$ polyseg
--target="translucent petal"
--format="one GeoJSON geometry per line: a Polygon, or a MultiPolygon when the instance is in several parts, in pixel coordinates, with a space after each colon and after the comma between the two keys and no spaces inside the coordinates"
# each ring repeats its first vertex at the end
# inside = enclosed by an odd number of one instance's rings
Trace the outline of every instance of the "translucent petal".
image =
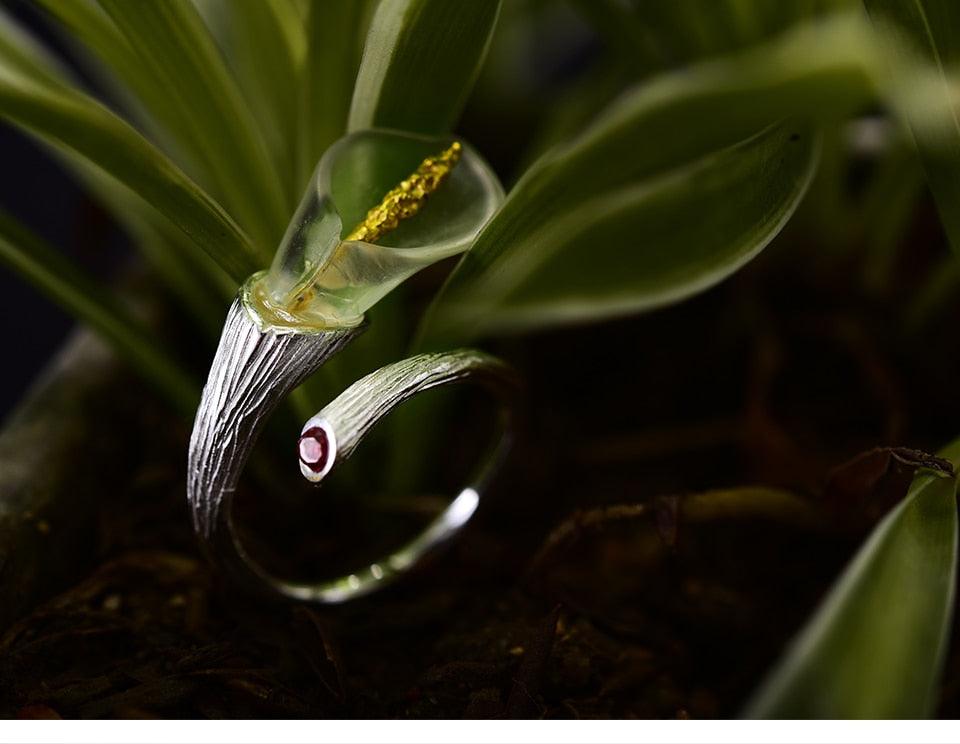
{"type": "Polygon", "coordinates": [[[352,134],[336,142],[323,156],[268,272],[256,275],[247,286],[246,298],[266,323],[299,327],[329,327],[359,323],[365,311],[406,278],[432,263],[464,251],[503,201],[502,189],[490,166],[463,140],[460,159],[418,212],[373,243],[343,239],[389,191],[412,175],[426,158],[436,156],[451,146],[455,138],[424,137],[396,131],[372,130],[352,134]]]}

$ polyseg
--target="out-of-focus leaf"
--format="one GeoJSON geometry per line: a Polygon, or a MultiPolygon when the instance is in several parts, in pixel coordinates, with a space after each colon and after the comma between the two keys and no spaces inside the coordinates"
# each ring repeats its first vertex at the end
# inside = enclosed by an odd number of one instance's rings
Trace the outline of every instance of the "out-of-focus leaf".
{"type": "Polygon", "coordinates": [[[215,340],[218,336],[222,325],[223,306],[236,292],[237,282],[233,280],[204,252],[154,208],[121,183],[80,157],[51,148],[51,154],[58,157],[113,216],[131,239],[132,244],[185,308],[193,322],[215,340]]]}
{"type": "Polygon", "coordinates": [[[943,257],[930,271],[911,298],[911,304],[906,314],[905,326],[910,333],[916,331],[943,311],[950,303],[955,302],[960,288],[960,265],[955,254],[951,253],[943,257]]]}
{"type": "MultiPolygon", "coordinates": [[[[92,75],[109,91],[122,109],[126,118],[178,164],[190,178],[200,183],[213,181],[207,165],[198,153],[203,144],[190,135],[189,127],[183,118],[181,107],[170,104],[168,87],[151,70],[140,63],[136,54],[120,31],[95,0],[77,0],[69,2],[54,0],[36,0],[64,30],[65,42],[71,44],[92,75]]],[[[78,84],[67,74],[58,74],[54,82],[76,88],[78,84]]]]}
{"type": "Polygon", "coordinates": [[[642,17],[641,12],[647,9],[649,4],[636,8],[616,0],[573,0],[572,5],[588,24],[593,27],[605,42],[607,52],[613,55],[635,73],[646,71],[662,62],[660,44],[662,39],[661,34],[642,17]]]}
{"type": "Polygon", "coordinates": [[[772,3],[765,0],[690,0],[684,3],[677,3],[670,0],[652,0],[636,5],[636,16],[650,31],[661,46],[661,53],[674,64],[708,56],[725,53],[760,41],[812,16],[825,14],[855,4],[849,0],[822,0],[815,2],[788,0],[772,3]]]}
{"type": "MultiPolygon", "coordinates": [[[[90,326],[127,359],[142,376],[162,393],[186,416],[192,415],[199,398],[199,389],[194,380],[158,348],[151,332],[132,319],[129,312],[120,306],[106,289],[95,282],[60,254],[7,215],[0,211],[0,262],[15,270],[56,303],[90,326]]],[[[29,319],[30,309],[24,307],[24,315],[29,319]]]]}
{"type": "Polygon", "coordinates": [[[346,131],[351,99],[360,63],[363,41],[370,12],[369,3],[362,0],[327,0],[310,3],[307,12],[307,50],[300,83],[301,95],[301,127],[300,178],[302,186],[313,171],[324,151],[346,131]]]}
{"type": "Polygon", "coordinates": [[[526,148],[518,172],[522,173],[546,152],[573,139],[583,131],[597,115],[619,96],[631,81],[628,72],[612,64],[601,63],[596,65],[567,88],[551,105],[539,130],[526,148]]]}
{"type": "MultiPolygon", "coordinates": [[[[957,554],[957,479],[922,473],[915,476],[907,497],[880,522],[747,708],[746,715],[752,718],[919,718],[932,714],[937,698],[937,682],[945,654],[953,607],[957,554]]],[[[955,442],[940,454],[957,464],[960,460],[960,442],[955,442]]]]}
{"type": "Polygon", "coordinates": [[[878,294],[889,290],[896,278],[895,271],[905,235],[910,226],[925,185],[922,167],[911,147],[895,142],[888,148],[879,161],[876,174],[866,189],[858,209],[856,221],[863,236],[862,241],[869,254],[864,266],[864,284],[867,289],[878,294]]]}
{"type": "Polygon", "coordinates": [[[935,129],[930,127],[930,115],[925,111],[908,108],[904,111],[918,146],[925,173],[951,246],[960,255],[960,114],[960,98],[945,72],[960,63],[960,4],[954,0],[863,0],[871,18],[875,21],[880,36],[887,44],[893,63],[913,61],[913,55],[919,55],[939,72],[939,95],[921,101],[924,107],[932,103],[944,107],[947,115],[934,118],[935,129]]]}
{"type": "Polygon", "coordinates": [[[366,41],[349,115],[349,129],[353,131],[372,127],[393,128],[428,134],[443,134],[454,127],[483,61],[500,8],[500,0],[472,0],[463,4],[446,0],[382,0],[375,13],[366,41]]]}
{"type": "MultiPolygon", "coordinates": [[[[183,302],[197,322],[206,327],[215,319],[219,331],[223,298],[234,295],[236,285],[211,258],[197,247],[186,234],[177,229],[153,206],[87,159],[67,149],[48,143],[51,155],[58,158],[99,200],[134,239],[134,243],[158,275],[183,302]]],[[[70,87],[73,83],[69,74],[26,36],[4,15],[0,12],[0,56],[4,61],[20,59],[19,68],[24,74],[52,87],[70,87]]],[[[93,9],[99,11],[91,2],[64,3],[61,7],[93,9]]],[[[100,12],[100,20],[108,30],[113,24],[100,12]]]]}
{"type": "Polygon", "coordinates": [[[88,96],[67,87],[44,84],[20,73],[7,65],[0,47],[0,115],[29,132],[72,155],[81,157],[90,164],[109,174],[156,208],[239,282],[258,267],[251,246],[241,230],[216,202],[185,176],[177,167],[130,126],[88,96]]]}
{"type": "MultiPolygon", "coordinates": [[[[515,289],[503,269],[508,255],[529,249],[534,235],[551,224],[558,224],[576,210],[584,219],[583,202],[655,179],[747,138],[780,119],[792,116],[835,118],[864,104],[874,98],[880,63],[871,30],[858,15],[843,15],[796,29],[776,41],[738,55],[656,78],[628,93],[606,110],[584,134],[566,146],[545,155],[523,176],[457,268],[435,305],[422,335],[428,342],[449,341],[477,330],[477,326],[504,297],[491,291],[501,282],[506,291],[515,289]]],[[[606,270],[611,278],[623,274],[622,260],[594,270],[606,270]]],[[[536,250],[553,250],[540,239],[536,250]]],[[[712,208],[724,209],[722,198],[712,208]]]]}
{"type": "Polygon", "coordinates": [[[301,184],[297,181],[296,162],[300,69],[306,36],[301,27],[299,44],[287,31],[286,15],[300,16],[289,0],[262,0],[237,2],[233,0],[194,0],[212,34],[216,39],[257,123],[275,168],[281,177],[288,211],[292,213],[301,194],[301,184]]]}
{"type": "Polygon", "coordinates": [[[112,21],[94,0],[77,0],[65,3],[54,0],[36,0],[37,4],[49,13],[68,33],[69,40],[79,42],[87,51],[92,53],[129,91],[165,120],[180,109],[169,105],[168,94],[145,66],[139,64],[137,55],[112,21]]]}
{"type": "Polygon", "coordinates": [[[29,34],[19,27],[17,23],[0,8],[0,63],[4,67],[46,84],[58,83],[66,77],[67,73],[53,56],[29,34]]]}
{"type": "MultiPolygon", "coordinates": [[[[779,127],[666,176],[601,194],[524,238],[489,280],[477,286],[484,331],[520,330],[557,323],[588,320],[644,310],[675,302],[717,283],[755,256],[781,229],[804,194],[816,163],[817,137],[811,128],[796,123],[779,127]],[[494,307],[486,303],[490,297],[500,298],[494,307]]],[[[448,310],[453,321],[459,311],[476,318],[477,312],[465,302],[448,310]]]]}
{"type": "Polygon", "coordinates": [[[190,137],[196,145],[197,157],[202,158],[217,193],[251,237],[264,263],[268,262],[286,227],[289,215],[278,173],[270,161],[268,151],[254,119],[212,36],[190,0],[167,0],[163,2],[133,3],[122,0],[100,0],[101,5],[126,38],[144,68],[162,83],[168,106],[180,108],[178,117],[187,127],[184,138],[190,137]]]}

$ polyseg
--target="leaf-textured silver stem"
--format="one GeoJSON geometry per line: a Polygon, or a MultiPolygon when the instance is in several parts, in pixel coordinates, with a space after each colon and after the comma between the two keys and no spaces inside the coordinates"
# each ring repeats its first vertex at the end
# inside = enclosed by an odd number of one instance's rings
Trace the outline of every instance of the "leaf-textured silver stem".
{"type": "Polygon", "coordinates": [[[315,473],[301,463],[301,469],[310,480],[319,481],[337,464],[351,455],[373,426],[400,404],[423,391],[446,384],[472,380],[487,388],[501,401],[502,434],[495,448],[468,486],[416,539],[399,551],[348,576],[317,583],[290,583],[267,573],[247,555],[236,536],[231,519],[232,500],[242,469],[267,418],[285,396],[362,331],[360,327],[308,333],[262,328],[240,298],[231,306],[197,414],[189,451],[187,493],[196,532],[214,560],[242,581],[292,598],[323,603],[337,603],[373,591],[409,569],[459,531],[474,512],[488,480],[506,454],[511,433],[510,414],[517,382],[506,364],[473,349],[421,355],[386,366],[354,383],[304,426],[304,433],[320,432],[314,451],[323,459],[315,473]]]}

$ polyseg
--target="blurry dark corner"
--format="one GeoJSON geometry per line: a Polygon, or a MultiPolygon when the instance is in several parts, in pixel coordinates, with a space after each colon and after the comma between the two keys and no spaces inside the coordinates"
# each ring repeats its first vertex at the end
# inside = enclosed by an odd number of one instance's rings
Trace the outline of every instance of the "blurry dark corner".
{"type": "MultiPolygon", "coordinates": [[[[111,276],[126,253],[123,249],[123,237],[107,213],[88,196],[45,148],[5,123],[0,123],[0,161],[4,178],[0,180],[0,208],[26,225],[52,245],[101,278],[111,276]]],[[[0,326],[9,344],[0,358],[0,422],[7,417],[75,325],[71,318],[7,268],[0,268],[0,326]]],[[[35,10],[22,0],[0,0],[0,6],[57,52],[61,59],[77,77],[100,95],[101,91],[74,63],[68,51],[35,10]]]]}

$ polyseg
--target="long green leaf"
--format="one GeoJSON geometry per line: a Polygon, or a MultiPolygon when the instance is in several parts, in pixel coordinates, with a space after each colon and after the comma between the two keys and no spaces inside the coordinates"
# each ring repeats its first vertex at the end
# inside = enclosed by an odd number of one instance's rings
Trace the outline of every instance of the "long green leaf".
{"type": "MultiPolygon", "coordinates": [[[[80,43],[85,50],[92,53],[100,64],[97,70],[107,72],[114,87],[118,82],[124,105],[134,107],[133,114],[143,119],[151,135],[161,140],[170,150],[170,136],[182,135],[186,127],[179,117],[179,107],[169,105],[168,94],[161,80],[152,75],[150,69],[139,63],[137,55],[112,21],[94,0],[73,0],[67,3],[54,0],[36,0],[37,4],[49,13],[67,32],[69,41],[80,43]]],[[[186,141],[179,144],[176,154],[184,153],[187,159],[195,143],[186,141]]],[[[64,83],[64,78],[60,77],[55,82],[64,83]]]]}
{"type": "Polygon", "coordinates": [[[0,45],[0,116],[73,156],[78,156],[118,180],[165,216],[239,282],[258,267],[248,239],[221,207],[186,176],[169,160],[129,125],[91,98],[70,88],[43,83],[8,66],[0,45]]]}
{"type": "Polygon", "coordinates": [[[305,33],[302,27],[298,29],[300,38],[291,37],[287,30],[289,15],[300,16],[288,0],[263,0],[240,2],[232,0],[193,0],[216,39],[257,123],[275,168],[281,176],[289,212],[293,211],[301,195],[301,185],[298,181],[296,167],[299,105],[299,89],[305,33]]]}
{"type": "Polygon", "coordinates": [[[324,151],[346,131],[351,99],[359,68],[362,49],[362,39],[369,13],[368,3],[361,0],[328,0],[309,4],[307,19],[307,52],[301,75],[301,131],[300,164],[301,182],[305,183],[324,151]]]}
{"type": "Polygon", "coordinates": [[[191,138],[197,155],[206,165],[206,170],[215,180],[216,192],[254,241],[262,263],[268,263],[290,217],[278,172],[272,163],[257,124],[208,29],[190,0],[165,0],[161,2],[133,3],[122,0],[100,0],[101,5],[124,35],[143,66],[162,82],[168,106],[179,108],[178,118],[187,128],[180,139],[191,138]]]}
{"type": "MultiPolygon", "coordinates": [[[[483,294],[491,288],[490,278],[502,274],[507,255],[527,249],[543,226],[560,223],[587,200],[663,176],[750,136],[782,118],[794,116],[828,119],[853,110],[874,98],[880,61],[874,47],[871,30],[858,15],[842,15],[817,24],[806,25],[769,44],[738,55],[657,78],[633,90],[609,107],[586,132],[568,145],[545,155],[523,176],[457,268],[435,305],[421,334],[430,343],[457,340],[474,328],[502,298],[483,294]]],[[[612,278],[622,271],[617,261],[605,267],[612,278]]]]}
{"type": "MultiPolygon", "coordinates": [[[[858,205],[855,220],[863,234],[863,242],[870,252],[863,268],[865,286],[873,292],[881,293],[890,289],[897,282],[896,271],[899,249],[903,247],[925,185],[922,167],[911,147],[895,141],[877,162],[875,175],[866,189],[858,205]]],[[[921,292],[914,293],[914,302],[921,292]]]]}
{"type": "Polygon", "coordinates": [[[186,235],[124,185],[78,157],[52,150],[86,188],[110,212],[159,279],[166,284],[193,322],[215,339],[220,334],[224,304],[236,293],[236,283],[205,253],[197,248],[186,235]]]}
{"type": "Polygon", "coordinates": [[[649,0],[629,6],[608,0],[578,0],[578,6],[597,23],[598,29],[612,40],[624,37],[632,25],[632,35],[644,34],[648,40],[643,49],[666,65],[676,65],[696,59],[729,52],[734,49],[755,43],[785,29],[806,17],[853,5],[850,0],[821,0],[817,2],[806,2],[802,0],[781,0],[777,3],[766,0],[689,0],[679,3],[674,0],[649,0]],[[595,6],[615,6],[603,14],[595,6]]]}
{"type": "MultiPolygon", "coordinates": [[[[7,215],[0,211],[0,261],[19,273],[55,302],[90,326],[118,351],[148,382],[152,384],[185,416],[192,416],[199,398],[199,387],[193,379],[157,347],[153,333],[132,319],[129,312],[116,303],[109,291],[95,282],[57,252],[7,215]]],[[[25,310],[25,322],[29,323],[29,310],[25,310]]]]}
{"type": "Polygon", "coordinates": [[[679,301],[722,280],[760,252],[783,227],[807,189],[816,161],[818,138],[812,128],[796,123],[777,127],[741,145],[726,150],[666,176],[602,194],[518,242],[496,272],[479,284],[471,296],[481,304],[479,308],[462,303],[447,310],[446,320],[456,322],[461,311],[469,318],[482,318],[482,331],[513,331],[559,323],[589,320],[645,310],[679,301]]]}
{"type": "Polygon", "coordinates": [[[960,99],[946,72],[960,63],[960,4],[954,0],[862,0],[871,17],[875,22],[894,62],[918,53],[939,72],[939,95],[932,100],[946,110],[946,115],[936,120],[943,125],[930,129],[928,112],[907,107],[905,114],[916,140],[927,179],[950,243],[955,253],[960,254],[960,119],[960,99]]]}
{"type": "MultiPolygon", "coordinates": [[[[746,715],[752,718],[919,718],[931,715],[937,702],[937,683],[945,655],[953,608],[957,555],[957,480],[919,473],[914,479],[907,497],[880,522],[747,708],[746,715]]],[[[941,453],[957,464],[960,460],[960,441],[941,453]]]]}
{"type": "MultiPolygon", "coordinates": [[[[198,322],[208,326],[214,317],[219,325],[222,312],[220,290],[230,286],[226,296],[232,296],[236,286],[203,251],[198,251],[188,236],[179,231],[151,205],[89,161],[63,148],[53,146],[50,153],[59,159],[120,223],[162,281],[166,282],[198,322]]],[[[44,49],[30,40],[4,15],[0,13],[0,59],[13,61],[24,74],[54,88],[69,87],[75,85],[68,72],[62,69],[47,54],[44,49]]],[[[111,22],[92,1],[81,0],[73,3],[55,4],[58,10],[68,9],[82,17],[88,13],[94,18],[91,27],[95,33],[120,36],[111,22]]],[[[126,42],[119,36],[121,49],[126,42]]]]}
{"type": "Polygon", "coordinates": [[[28,33],[17,24],[7,13],[0,9],[0,65],[46,84],[58,83],[67,77],[66,71],[52,55],[28,33]]]}
{"type": "Polygon", "coordinates": [[[444,0],[382,0],[376,11],[367,37],[350,111],[349,126],[350,131],[374,127],[393,128],[431,134],[445,133],[454,127],[484,59],[500,8],[500,0],[473,0],[461,3],[444,0]]]}

